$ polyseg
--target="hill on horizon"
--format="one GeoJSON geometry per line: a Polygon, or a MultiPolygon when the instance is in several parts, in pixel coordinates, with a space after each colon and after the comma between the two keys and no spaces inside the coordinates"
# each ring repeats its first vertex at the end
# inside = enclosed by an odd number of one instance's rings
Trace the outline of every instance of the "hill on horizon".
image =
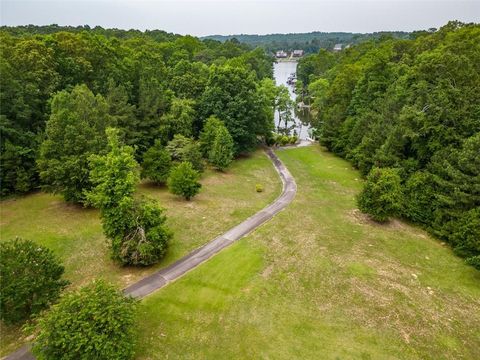
{"type": "Polygon", "coordinates": [[[377,39],[386,36],[391,36],[397,38],[409,38],[412,33],[402,31],[365,33],[339,32],[324,32],[317,31],[305,33],[288,33],[284,34],[278,33],[262,35],[248,34],[224,35],[211,35],[200,37],[202,40],[209,39],[223,42],[234,38],[241,42],[255,47],[257,46],[262,47],[269,51],[301,49],[308,53],[315,53],[322,49],[332,49],[337,44],[354,44],[371,39],[377,39]]]}

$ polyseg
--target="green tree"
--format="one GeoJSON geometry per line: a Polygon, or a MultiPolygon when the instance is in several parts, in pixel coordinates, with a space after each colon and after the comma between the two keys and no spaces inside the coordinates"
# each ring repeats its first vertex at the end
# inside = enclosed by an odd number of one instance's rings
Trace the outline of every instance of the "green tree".
{"type": "Polygon", "coordinates": [[[166,149],[170,154],[173,161],[177,163],[184,162],[190,162],[195,170],[200,171],[200,172],[204,170],[204,163],[202,158],[202,154],[200,148],[200,144],[192,139],[179,134],[176,134],[172,140],[167,144],[166,149]]]}
{"type": "Polygon", "coordinates": [[[101,95],[95,96],[84,84],[76,87],[70,92],[66,91],[60,92],[53,97],[51,105],[51,115],[46,127],[46,138],[41,146],[38,164],[43,187],[47,192],[61,193],[66,201],[85,202],[84,192],[92,187],[89,177],[88,159],[90,155],[99,153],[105,150],[106,146],[105,130],[110,122],[107,103],[101,95]]]}
{"type": "Polygon", "coordinates": [[[90,178],[95,187],[87,193],[87,198],[90,203],[100,208],[103,228],[106,235],[111,241],[112,257],[125,265],[150,265],[159,261],[165,254],[168,243],[172,236],[171,232],[165,225],[166,219],[161,208],[154,201],[146,199],[136,200],[133,196],[139,181],[137,170],[138,165],[133,156],[134,150],[128,146],[120,146],[118,139],[118,129],[107,129],[110,151],[105,155],[92,155],[90,159],[91,167],[90,178]]]}
{"type": "Polygon", "coordinates": [[[141,140],[140,135],[137,130],[138,128],[138,122],[135,115],[136,107],[130,104],[126,87],[120,84],[116,86],[114,81],[110,78],[106,98],[109,109],[109,113],[112,118],[112,122],[121,132],[122,137],[125,139],[125,144],[133,146],[139,144],[141,140]]]}
{"type": "Polygon", "coordinates": [[[381,168],[373,168],[369,174],[365,185],[357,200],[360,210],[370,215],[374,220],[382,222],[387,221],[389,217],[398,214],[401,207],[402,199],[402,195],[401,180],[397,169],[381,168]]]}
{"type": "Polygon", "coordinates": [[[190,138],[193,134],[193,125],[195,117],[194,101],[190,99],[173,99],[171,106],[170,111],[162,117],[162,125],[163,139],[171,140],[176,133],[190,138]]]}
{"type": "Polygon", "coordinates": [[[0,135],[1,139],[0,150],[0,195],[5,196],[12,193],[24,193],[29,191],[38,184],[38,175],[36,171],[36,158],[38,147],[39,139],[33,132],[24,130],[16,126],[3,115],[0,115],[0,135]]]}
{"type": "Polygon", "coordinates": [[[224,123],[221,120],[214,116],[210,116],[205,123],[199,137],[200,148],[203,156],[207,158],[210,150],[212,147],[216,137],[217,131],[220,127],[225,127],[224,123]]]}
{"type": "Polygon", "coordinates": [[[64,268],[51,250],[28,240],[16,239],[0,243],[0,281],[2,288],[0,295],[0,318],[7,323],[15,323],[26,320],[31,316],[47,308],[57,300],[62,290],[68,285],[68,281],[62,279],[64,268]]]}
{"type": "Polygon", "coordinates": [[[137,302],[132,298],[126,297],[114,287],[101,281],[96,281],[74,292],[66,294],[57,305],[53,306],[51,310],[43,315],[38,321],[38,333],[31,351],[40,359],[133,359],[135,350],[136,332],[137,302]]]}
{"type": "Polygon", "coordinates": [[[141,176],[142,180],[146,178],[158,184],[165,184],[168,178],[169,173],[172,166],[172,161],[170,153],[164,148],[159,140],[156,140],[153,146],[144,153],[143,158],[141,176]]]}
{"type": "Polygon", "coordinates": [[[288,88],[284,85],[277,86],[275,101],[275,107],[278,113],[279,123],[278,121],[278,126],[277,130],[282,132],[286,135],[288,135],[290,130],[288,127],[288,123],[292,121],[293,115],[293,109],[294,103],[290,95],[288,88]],[[285,127],[281,130],[280,126],[283,121],[285,127]]]}
{"type": "Polygon", "coordinates": [[[195,99],[200,98],[207,84],[209,72],[208,66],[200,62],[191,62],[187,60],[182,60],[175,64],[172,70],[171,86],[174,91],[176,96],[180,98],[195,99]]]}
{"type": "Polygon", "coordinates": [[[263,110],[264,103],[262,98],[258,96],[258,92],[255,73],[243,67],[233,67],[229,65],[212,67],[208,83],[204,93],[200,102],[200,112],[204,119],[214,115],[223,120],[229,132],[234,140],[236,154],[243,152],[250,151],[255,147],[258,141],[256,136],[266,136],[271,128],[271,119],[267,119],[263,110]]]}
{"type": "Polygon", "coordinates": [[[183,196],[186,200],[190,200],[193,197],[199,192],[201,188],[201,184],[199,182],[200,175],[198,171],[195,170],[189,162],[181,162],[178,166],[174,167],[171,171],[167,182],[170,192],[176,195],[183,196]]]}
{"type": "Polygon", "coordinates": [[[222,126],[217,129],[214,141],[212,147],[209,152],[209,161],[217,170],[223,171],[230,165],[233,160],[234,151],[233,153],[234,145],[233,140],[231,136],[226,128],[222,126]]]}

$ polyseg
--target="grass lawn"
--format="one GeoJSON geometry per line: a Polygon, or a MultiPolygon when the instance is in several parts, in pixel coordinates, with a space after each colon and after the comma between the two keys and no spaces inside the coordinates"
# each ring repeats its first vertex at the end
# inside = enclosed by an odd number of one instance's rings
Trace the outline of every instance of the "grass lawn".
{"type": "Polygon", "coordinates": [[[316,147],[277,151],[297,181],[298,193],[293,203],[261,228],[172,284],[145,299],[142,306],[138,359],[180,358],[189,359],[250,359],[254,358],[293,359],[480,359],[480,272],[466,265],[446,246],[419,229],[395,220],[385,225],[373,223],[355,209],[355,196],[361,188],[360,175],[346,162],[316,147]]]}
{"type": "MultiPolygon", "coordinates": [[[[90,282],[94,278],[103,278],[123,287],[161,267],[165,266],[239,223],[271,202],[278,196],[281,190],[281,182],[271,162],[261,150],[249,157],[235,161],[225,174],[208,170],[202,177],[202,189],[199,195],[189,202],[168,193],[167,189],[144,183],[140,186],[140,192],[157,199],[166,210],[168,224],[175,234],[166,257],[158,266],[144,268],[120,267],[110,259],[106,240],[103,235],[98,211],[68,204],[62,201],[61,197],[42,193],[37,193],[0,202],[1,212],[0,237],[1,241],[19,237],[33,240],[50,248],[61,258],[66,269],[65,277],[72,282],[72,288],[90,282]],[[265,192],[256,193],[255,183],[264,184],[265,192]]],[[[0,356],[8,353],[16,348],[24,340],[18,328],[8,327],[1,324],[0,356]]]]}

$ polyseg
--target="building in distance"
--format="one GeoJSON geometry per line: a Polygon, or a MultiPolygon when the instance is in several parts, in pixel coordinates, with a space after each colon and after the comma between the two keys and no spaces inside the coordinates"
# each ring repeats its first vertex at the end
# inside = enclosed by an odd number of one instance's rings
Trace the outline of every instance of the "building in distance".
{"type": "Polygon", "coordinates": [[[287,52],[283,51],[284,50],[280,50],[276,52],[276,58],[286,58],[288,56],[287,52]]]}
{"type": "Polygon", "coordinates": [[[304,55],[304,51],[302,50],[294,50],[292,54],[293,57],[302,57],[304,55]]]}
{"type": "Polygon", "coordinates": [[[333,47],[333,51],[341,51],[342,49],[342,44],[335,44],[334,49],[333,47]]]}

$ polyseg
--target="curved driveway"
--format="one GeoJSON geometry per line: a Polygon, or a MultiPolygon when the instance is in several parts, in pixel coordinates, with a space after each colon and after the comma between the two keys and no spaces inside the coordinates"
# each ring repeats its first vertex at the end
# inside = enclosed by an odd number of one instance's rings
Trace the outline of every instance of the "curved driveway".
{"type": "MultiPolygon", "coordinates": [[[[266,153],[272,161],[281,179],[283,186],[282,193],[274,202],[244,221],[213,240],[190,253],[169,266],[158,271],[146,277],[124,289],[125,294],[137,298],[142,298],[163,287],[169,283],[179,278],[188,271],[193,269],[236,241],[242,238],[270,219],[276,214],[286,207],[293,199],[296,193],[296,184],[294,179],[288,170],[273,151],[267,148],[266,153]]],[[[5,360],[29,360],[34,359],[33,355],[29,352],[29,346],[27,345],[6,357],[5,360]]]]}
{"type": "Polygon", "coordinates": [[[296,191],[296,184],[293,178],[287,169],[271,149],[265,150],[273,163],[282,180],[283,188],[281,195],[271,204],[239,224],[213,240],[190,253],[169,266],[156,272],[149,276],[131,285],[124,290],[125,294],[138,298],[142,298],[161,288],[170,282],[176,280],[188,271],[196,267],[213,256],[220,251],[246,235],[270,219],[277,213],[287,206],[294,198],[296,191]]]}

